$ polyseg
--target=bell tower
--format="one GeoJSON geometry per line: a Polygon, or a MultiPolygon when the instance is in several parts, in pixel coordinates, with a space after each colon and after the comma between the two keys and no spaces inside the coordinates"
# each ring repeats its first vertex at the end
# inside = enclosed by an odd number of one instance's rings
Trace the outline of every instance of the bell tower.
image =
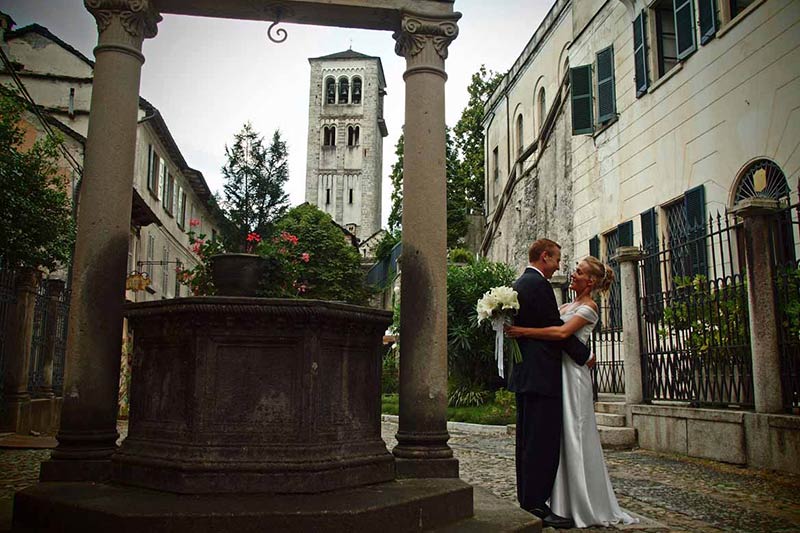
{"type": "Polygon", "coordinates": [[[380,229],[381,213],[381,192],[383,139],[388,134],[383,115],[383,102],[386,84],[380,59],[351,50],[309,59],[311,65],[306,190],[305,200],[330,214],[337,223],[345,227],[363,241],[380,229]]]}

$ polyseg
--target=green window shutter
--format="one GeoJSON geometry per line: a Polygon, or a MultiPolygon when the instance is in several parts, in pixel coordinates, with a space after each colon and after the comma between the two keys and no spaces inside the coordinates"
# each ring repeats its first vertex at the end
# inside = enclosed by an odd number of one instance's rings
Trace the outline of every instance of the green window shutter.
{"type": "Polygon", "coordinates": [[[688,235],[691,275],[707,275],[708,271],[706,237],[706,215],[704,187],[701,185],[687,191],[684,198],[688,235]]]}
{"type": "Polygon", "coordinates": [[[704,45],[715,37],[717,28],[716,5],[716,0],[698,0],[698,13],[700,33],[700,43],[704,45]]]}
{"type": "Polygon", "coordinates": [[[675,27],[676,39],[677,59],[682,60],[689,56],[696,48],[695,33],[695,28],[693,4],[693,0],[673,0],[675,27]]]}
{"type": "Polygon", "coordinates": [[[652,323],[659,320],[662,314],[662,289],[660,273],[660,259],[659,252],[657,214],[654,207],[640,214],[640,219],[642,231],[642,246],[645,255],[643,261],[644,303],[645,307],[644,312],[645,319],[652,323]]]}
{"type": "Polygon", "coordinates": [[[616,117],[615,93],[613,44],[597,53],[597,81],[598,115],[598,123],[603,123],[616,117]]]}
{"type": "Polygon", "coordinates": [[[599,259],[599,237],[596,235],[590,239],[589,244],[589,255],[599,259]]]}
{"type": "Polygon", "coordinates": [[[633,38],[635,67],[636,93],[637,98],[646,93],[649,85],[647,63],[646,24],[646,14],[643,10],[636,18],[633,23],[633,38]]]}
{"type": "Polygon", "coordinates": [[[572,114],[572,131],[573,135],[592,133],[593,129],[592,74],[592,69],[591,65],[583,65],[570,69],[571,100],[572,114]]]}
{"type": "Polygon", "coordinates": [[[633,225],[632,221],[627,221],[618,225],[617,229],[619,238],[619,246],[633,246],[633,225]]]}
{"type": "Polygon", "coordinates": [[[152,191],[154,190],[154,171],[153,160],[154,154],[152,145],[148,145],[148,155],[147,178],[147,182],[149,190],[152,191]]]}

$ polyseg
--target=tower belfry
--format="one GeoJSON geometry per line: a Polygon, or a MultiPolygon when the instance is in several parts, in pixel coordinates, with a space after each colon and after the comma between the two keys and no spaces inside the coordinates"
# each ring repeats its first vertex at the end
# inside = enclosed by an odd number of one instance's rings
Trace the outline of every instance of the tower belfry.
{"type": "Polygon", "coordinates": [[[321,57],[308,59],[311,65],[306,189],[305,199],[331,215],[335,221],[349,230],[361,240],[368,238],[380,229],[381,213],[381,193],[383,137],[388,134],[383,115],[383,100],[386,84],[380,58],[349,50],[321,57]]]}

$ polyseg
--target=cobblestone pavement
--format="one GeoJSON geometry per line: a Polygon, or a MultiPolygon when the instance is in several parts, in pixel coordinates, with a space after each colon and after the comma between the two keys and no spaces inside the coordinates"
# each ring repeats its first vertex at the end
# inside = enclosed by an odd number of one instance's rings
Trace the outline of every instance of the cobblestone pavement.
{"type": "MultiPolygon", "coordinates": [[[[625,509],[643,517],[641,524],[617,528],[648,532],[714,532],[725,531],[748,532],[800,532],[800,476],[738,467],[715,462],[655,453],[643,450],[625,451],[607,450],[606,456],[609,472],[620,503],[625,509]]],[[[461,477],[467,482],[484,487],[501,497],[515,503],[514,446],[511,436],[453,430],[450,443],[460,463],[461,477]]],[[[49,450],[28,450],[0,449],[0,507],[8,513],[14,492],[36,482],[40,463],[49,456],[49,450]]],[[[396,423],[383,422],[383,437],[391,449],[395,444],[396,423]]],[[[595,528],[575,531],[608,532],[614,528],[595,528]]]]}

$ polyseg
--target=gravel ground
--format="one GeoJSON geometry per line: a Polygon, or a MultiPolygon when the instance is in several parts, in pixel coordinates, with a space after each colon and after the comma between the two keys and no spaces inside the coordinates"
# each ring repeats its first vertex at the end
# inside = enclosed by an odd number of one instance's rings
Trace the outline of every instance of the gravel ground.
{"type": "MultiPolygon", "coordinates": [[[[716,532],[720,531],[753,532],[800,532],[800,476],[740,467],[709,461],[656,453],[644,450],[622,451],[606,450],[606,460],[615,490],[621,505],[627,510],[641,516],[643,520],[638,525],[615,528],[595,528],[575,531],[607,531],[615,529],[632,529],[645,532],[716,532]]],[[[514,444],[511,436],[451,430],[450,444],[460,462],[461,477],[467,482],[484,487],[502,498],[515,502],[514,444]]],[[[10,511],[13,493],[37,481],[39,464],[49,456],[49,450],[0,449],[0,507],[3,515],[10,511]]],[[[383,437],[391,449],[395,444],[396,423],[383,421],[383,437]]]]}

